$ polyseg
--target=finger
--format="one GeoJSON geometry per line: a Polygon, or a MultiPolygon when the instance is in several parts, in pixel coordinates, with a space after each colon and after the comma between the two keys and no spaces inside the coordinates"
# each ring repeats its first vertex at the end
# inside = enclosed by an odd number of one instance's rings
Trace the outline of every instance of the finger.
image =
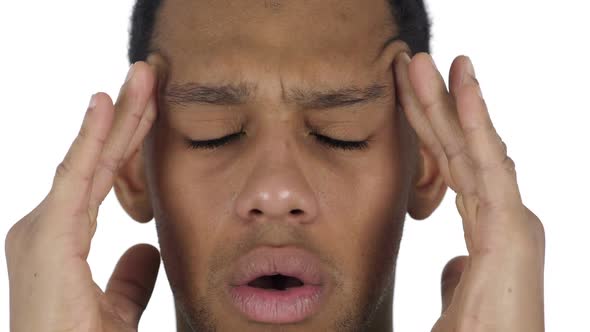
{"type": "Polygon", "coordinates": [[[469,58],[465,56],[459,56],[454,59],[449,72],[449,89],[452,95],[456,98],[456,94],[457,90],[461,87],[462,80],[467,69],[469,65],[469,58]]]}
{"type": "MultiPolygon", "coordinates": [[[[107,139],[103,152],[99,160],[94,181],[89,203],[90,207],[93,211],[97,210],[99,206],[113,186],[114,179],[120,166],[124,163],[124,157],[127,150],[133,150],[137,147],[130,146],[133,137],[137,130],[147,108],[148,102],[153,92],[153,88],[155,79],[153,72],[150,66],[144,62],[137,62],[131,67],[128,75],[128,79],[122,87],[115,106],[115,120],[110,134],[107,139]]],[[[136,139],[134,144],[139,144],[139,139],[136,139]]]]}
{"type": "MultiPolygon", "coordinates": [[[[397,98],[406,115],[406,117],[416,132],[420,140],[437,159],[443,175],[446,179],[450,180],[450,174],[448,168],[448,163],[442,147],[421,107],[422,107],[415,94],[409,80],[408,71],[408,67],[411,61],[410,57],[403,51],[396,59],[395,73],[397,98]]],[[[452,188],[457,186],[453,184],[449,184],[452,188]]]]}
{"type": "Polygon", "coordinates": [[[462,80],[462,85],[456,90],[458,115],[466,138],[467,149],[472,158],[477,176],[478,197],[482,205],[495,209],[516,208],[520,209],[522,205],[521,197],[518,188],[514,162],[507,154],[506,146],[495,130],[486,105],[481,93],[480,87],[475,75],[471,61],[467,59],[467,67],[462,80]]]}
{"type": "Polygon", "coordinates": [[[160,262],[160,256],[158,250],[152,246],[147,244],[140,244],[132,247],[121,257],[107,285],[105,293],[110,303],[114,305],[122,319],[128,324],[133,327],[137,327],[141,316],[147,305],[153,291],[159,268],[160,262]]]}
{"type": "Polygon", "coordinates": [[[158,97],[165,85],[167,77],[167,73],[165,70],[165,64],[158,54],[150,54],[146,61],[152,69],[155,76],[155,81],[152,94],[148,102],[146,110],[126,152],[125,153],[124,160],[128,160],[139,148],[157,118],[158,106],[158,97]]]}
{"type": "Polygon", "coordinates": [[[63,160],[57,168],[51,190],[52,194],[62,203],[63,209],[69,210],[75,215],[87,213],[87,203],[96,169],[97,163],[103,150],[105,142],[112,125],[114,114],[112,101],[108,95],[103,93],[98,93],[92,96],[91,102],[86,112],[79,132],[63,160]]]}
{"type": "Polygon", "coordinates": [[[441,286],[442,308],[441,312],[446,311],[452,302],[453,297],[456,289],[461,279],[462,273],[464,272],[467,262],[468,256],[457,256],[449,261],[445,266],[442,273],[441,280],[441,286]]]}
{"type": "Polygon", "coordinates": [[[156,118],[157,114],[157,110],[155,98],[155,95],[152,95],[149,100],[144,113],[141,119],[137,129],[132,138],[123,158],[123,163],[129,160],[130,156],[138,151],[147,134],[152,126],[156,118]]]}
{"type": "Polygon", "coordinates": [[[472,220],[476,220],[476,205],[473,201],[474,196],[465,196],[460,193],[456,195],[456,206],[459,212],[463,222],[462,222],[464,234],[464,237],[466,244],[467,249],[471,254],[473,246],[473,241],[472,237],[473,235],[471,227],[474,226],[472,220]]]}
{"type": "Polygon", "coordinates": [[[448,92],[442,78],[429,54],[425,53],[418,53],[408,67],[409,78],[417,97],[432,128],[442,147],[448,161],[448,167],[451,180],[449,184],[453,190],[467,194],[472,194],[475,190],[474,173],[471,158],[467,155],[465,139],[459,122],[454,99],[448,92]]]}

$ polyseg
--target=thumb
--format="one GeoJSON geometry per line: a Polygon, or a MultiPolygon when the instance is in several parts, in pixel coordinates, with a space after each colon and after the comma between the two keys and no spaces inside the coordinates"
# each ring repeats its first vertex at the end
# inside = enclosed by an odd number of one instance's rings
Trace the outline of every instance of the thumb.
{"type": "Polygon", "coordinates": [[[445,266],[442,273],[441,280],[442,309],[442,312],[446,311],[452,301],[455,290],[461,279],[461,276],[464,270],[467,263],[468,256],[457,256],[449,261],[445,266]]]}
{"type": "Polygon", "coordinates": [[[158,273],[160,262],[160,256],[158,250],[154,247],[148,244],[138,244],[127,250],[124,255],[120,258],[110,279],[107,285],[105,294],[109,301],[112,303],[123,320],[131,326],[138,327],[139,320],[148,303],[152,293],[158,273]]]}

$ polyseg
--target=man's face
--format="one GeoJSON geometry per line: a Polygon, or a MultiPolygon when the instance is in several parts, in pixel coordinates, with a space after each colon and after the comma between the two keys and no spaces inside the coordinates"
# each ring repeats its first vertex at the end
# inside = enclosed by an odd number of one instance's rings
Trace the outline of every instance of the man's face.
{"type": "Polygon", "coordinates": [[[147,176],[164,264],[183,320],[196,330],[248,331],[270,329],[282,322],[281,331],[357,330],[371,321],[374,327],[390,325],[395,263],[414,172],[416,150],[403,112],[397,109],[391,64],[395,54],[382,46],[396,32],[386,1],[277,1],[200,1],[166,0],[158,11],[154,44],[167,63],[167,79],[159,97],[159,116],[148,139],[147,176]],[[210,141],[197,143],[191,148],[190,141],[210,141]]]}

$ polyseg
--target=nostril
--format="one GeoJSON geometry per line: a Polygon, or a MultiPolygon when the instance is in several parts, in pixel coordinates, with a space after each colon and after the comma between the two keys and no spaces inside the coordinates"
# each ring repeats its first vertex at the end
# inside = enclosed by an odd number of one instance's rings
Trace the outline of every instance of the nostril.
{"type": "Polygon", "coordinates": [[[290,214],[294,216],[299,216],[303,214],[304,214],[303,210],[299,209],[294,209],[290,211],[290,214]]]}
{"type": "Polygon", "coordinates": [[[257,209],[253,209],[252,211],[251,209],[251,213],[255,216],[261,216],[263,214],[261,210],[257,209]]]}

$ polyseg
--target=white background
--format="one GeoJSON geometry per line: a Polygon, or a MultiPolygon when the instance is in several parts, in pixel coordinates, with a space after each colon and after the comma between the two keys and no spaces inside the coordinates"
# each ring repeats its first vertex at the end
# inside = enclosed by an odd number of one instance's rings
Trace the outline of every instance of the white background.
{"type": "MultiPolygon", "coordinates": [[[[517,166],[519,184],[524,203],[544,221],[547,239],[546,272],[546,331],[587,331],[590,294],[590,221],[587,210],[590,200],[589,126],[590,30],[588,1],[496,0],[432,0],[428,2],[433,24],[432,52],[437,64],[446,77],[452,59],[458,54],[467,54],[472,58],[495,124],[517,166]]],[[[115,98],[128,68],[126,57],[129,19],[133,1],[20,1],[0,3],[0,233],[2,240],[10,226],[37,205],[47,193],[57,164],[61,161],[78,130],[90,96],[94,92],[105,91],[115,98]]],[[[454,194],[449,191],[439,209],[426,221],[407,220],[398,265],[394,313],[395,331],[429,331],[440,313],[439,277],[444,265],[451,257],[466,253],[459,216],[454,204],[454,194]]],[[[126,215],[111,192],[102,206],[89,260],[95,279],[103,288],[117,259],[131,245],[141,242],[157,244],[154,224],[138,225],[126,215]]],[[[161,268],[153,298],[140,325],[140,331],[172,331],[174,327],[173,304],[165,274],[161,268]]],[[[8,283],[3,253],[0,258],[0,331],[8,329],[8,283]]]]}

